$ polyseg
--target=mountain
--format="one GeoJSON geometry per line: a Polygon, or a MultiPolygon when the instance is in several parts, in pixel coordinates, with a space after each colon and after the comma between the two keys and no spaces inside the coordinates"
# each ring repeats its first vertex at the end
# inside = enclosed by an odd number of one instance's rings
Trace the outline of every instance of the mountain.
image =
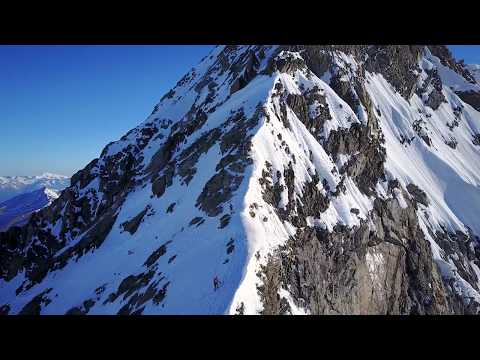
{"type": "Polygon", "coordinates": [[[70,179],[66,176],[48,173],[36,176],[0,176],[0,202],[5,201],[15,196],[26,193],[46,187],[55,191],[60,191],[70,185],[70,179]]]}
{"type": "Polygon", "coordinates": [[[469,64],[467,68],[469,72],[470,72],[477,82],[478,83],[480,84],[480,65],[478,64],[469,64]]]}
{"type": "Polygon", "coordinates": [[[480,87],[464,64],[455,60],[445,46],[372,45],[296,46],[218,46],[188,73],[158,103],[149,117],[119,140],[107,145],[100,155],[72,177],[71,183],[51,205],[33,214],[27,225],[0,233],[0,312],[6,314],[437,314],[478,313],[480,309],[480,224],[477,217],[480,210],[480,113],[478,107],[480,87]],[[220,288],[213,289],[216,278],[220,288]]]}
{"type": "Polygon", "coordinates": [[[21,226],[26,224],[32,213],[46,206],[50,205],[52,201],[58,198],[59,194],[55,191],[44,187],[35,191],[23,194],[17,196],[0,204],[0,231],[5,231],[12,226],[21,226]]]}

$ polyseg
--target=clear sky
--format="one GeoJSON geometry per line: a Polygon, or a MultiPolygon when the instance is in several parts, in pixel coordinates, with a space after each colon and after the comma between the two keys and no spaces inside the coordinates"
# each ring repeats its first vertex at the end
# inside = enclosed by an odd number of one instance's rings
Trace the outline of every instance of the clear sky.
{"type": "MultiPolygon", "coordinates": [[[[71,175],[98,156],[106,144],[118,139],[148,116],[159,99],[192,67],[214,47],[206,45],[156,46],[0,46],[0,175],[35,175],[47,172],[71,175]]],[[[467,63],[480,63],[480,46],[457,46],[450,46],[457,58],[464,58],[467,63]]]]}
{"type": "Polygon", "coordinates": [[[452,53],[453,53],[457,60],[464,59],[466,64],[480,64],[480,45],[448,45],[452,53]]]}
{"type": "Polygon", "coordinates": [[[35,175],[45,172],[71,175],[97,157],[106,144],[116,140],[145,119],[162,96],[190,69],[214,47],[208,46],[78,46],[0,46],[0,175],[35,175]]]}

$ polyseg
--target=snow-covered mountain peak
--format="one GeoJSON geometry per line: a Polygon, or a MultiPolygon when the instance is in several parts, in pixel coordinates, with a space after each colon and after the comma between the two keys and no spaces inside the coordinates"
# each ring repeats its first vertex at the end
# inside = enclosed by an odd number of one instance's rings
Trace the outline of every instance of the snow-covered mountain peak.
{"type": "Polygon", "coordinates": [[[440,47],[410,46],[257,46],[218,46],[164,95],[146,120],[119,140],[106,146],[101,155],[72,177],[70,186],[51,205],[34,214],[25,228],[14,228],[0,235],[0,308],[5,313],[133,314],[238,313],[447,313],[478,312],[480,302],[478,224],[475,217],[479,210],[480,114],[475,104],[477,89],[465,70],[440,47]],[[6,246],[13,238],[19,245],[13,248],[6,246]]]}
{"type": "Polygon", "coordinates": [[[467,67],[469,71],[475,79],[479,85],[480,83],[480,65],[478,64],[468,64],[467,67]]]}
{"type": "Polygon", "coordinates": [[[52,189],[46,188],[47,187],[43,188],[43,191],[50,201],[52,201],[58,198],[59,197],[59,193],[56,191],[52,189]]]}
{"type": "Polygon", "coordinates": [[[70,178],[68,176],[56,174],[46,172],[38,176],[35,176],[35,178],[40,179],[55,179],[59,180],[62,179],[66,179],[70,178]]]}
{"type": "Polygon", "coordinates": [[[70,185],[70,181],[69,177],[61,175],[49,173],[44,173],[44,174],[32,176],[4,176],[0,177],[0,202],[7,200],[18,195],[40,189],[44,187],[58,191],[63,189],[70,185]]]}

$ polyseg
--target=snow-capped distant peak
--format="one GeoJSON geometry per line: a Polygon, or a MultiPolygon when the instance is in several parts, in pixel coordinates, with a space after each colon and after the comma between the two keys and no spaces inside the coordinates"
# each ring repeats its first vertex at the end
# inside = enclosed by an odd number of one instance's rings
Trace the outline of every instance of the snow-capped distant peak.
{"type": "Polygon", "coordinates": [[[57,174],[46,172],[38,176],[36,176],[36,178],[51,179],[67,179],[68,177],[68,176],[57,174]]]}
{"type": "Polygon", "coordinates": [[[43,190],[45,194],[49,199],[54,200],[58,198],[59,196],[58,192],[52,189],[46,188],[46,186],[43,190]]]}
{"type": "Polygon", "coordinates": [[[70,178],[67,176],[46,172],[40,175],[28,176],[4,176],[0,177],[0,202],[4,201],[21,194],[31,192],[45,187],[51,190],[60,191],[70,185],[70,178]]]}

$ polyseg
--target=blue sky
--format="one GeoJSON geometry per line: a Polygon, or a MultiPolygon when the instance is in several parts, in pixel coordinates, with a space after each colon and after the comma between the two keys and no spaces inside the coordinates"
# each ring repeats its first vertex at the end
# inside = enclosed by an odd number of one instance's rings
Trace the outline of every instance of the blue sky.
{"type": "Polygon", "coordinates": [[[71,175],[97,157],[106,144],[118,139],[148,116],[163,94],[173,87],[180,78],[214,47],[212,46],[183,46],[0,46],[0,155],[0,175],[32,175],[49,172],[71,175]]]}
{"type": "MultiPolygon", "coordinates": [[[[0,155],[0,175],[33,175],[49,172],[71,175],[98,156],[106,144],[118,139],[148,116],[162,95],[172,87],[192,67],[214,47],[207,45],[185,45],[179,46],[162,45],[158,46],[0,46],[0,155]]],[[[467,63],[480,63],[480,46],[450,46],[457,58],[464,58],[467,63]]]]}
{"type": "Polygon", "coordinates": [[[457,60],[464,59],[466,64],[480,64],[480,45],[448,45],[448,46],[456,58],[457,60]]]}

